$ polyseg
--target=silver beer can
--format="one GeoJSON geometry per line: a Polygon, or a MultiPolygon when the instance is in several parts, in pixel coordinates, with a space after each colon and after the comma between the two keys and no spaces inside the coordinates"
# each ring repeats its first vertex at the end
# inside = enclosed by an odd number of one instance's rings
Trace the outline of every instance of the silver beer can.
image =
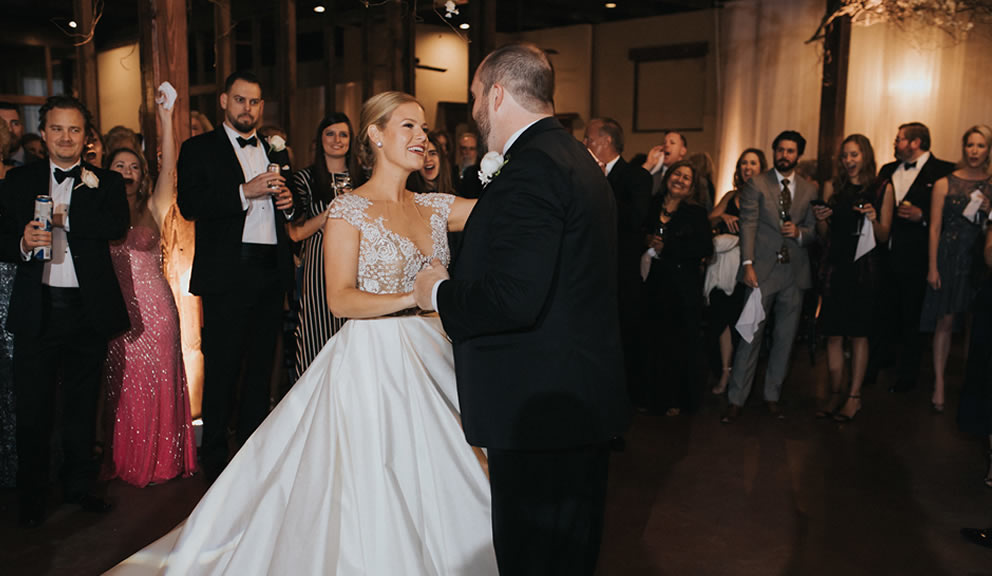
{"type": "MultiPolygon", "coordinates": [[[[52,227],[53,201],[50,195],[40,195],[36,197],[34,213],[34,220],[43,224],[43,230],[51,231],[52,227]]],[[[41,261],[47,261],[52,259],[52,247],[50,243],[49,245],[34,248],[33,259],[41,261]]]]}

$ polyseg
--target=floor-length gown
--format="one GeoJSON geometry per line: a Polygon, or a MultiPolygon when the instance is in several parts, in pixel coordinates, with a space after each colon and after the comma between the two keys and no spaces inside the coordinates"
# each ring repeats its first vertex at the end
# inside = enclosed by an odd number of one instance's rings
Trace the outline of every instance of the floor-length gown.
{"type": "MultiPolygon", "coordinates": [[[[316,357],[309,368],[232,460],[183,525],[115,568],[113,574],[289,574],[478,576],[497,573],[492,541],[489,485],[479,458],[466,442],[461,428],[451,346],[437,316],[397,315],[374,319],[349,320],[316,357]]],[[[446,222],[452,195],[417,194],[415,202],[431,211],[432,255],[422,254],[413,242],[390,231],[386,219],[367,217],[369,201],[355,194],[342,194],[332,204],[330,218],[342,218],[361,232],[357,288],[375,294],[410,292],[417,272],[434,257],[447,264],[446,222]]]]}
{"type": "Polygon", "coordinates": [[[138,225],[130,229],[124,242],[111,245],[111,255],[129,314],[131,329],[109,343],[105,373],[105,388],[109,398],[108,409],[113,411],[112,468],[106,475],[139,486],[192,474],[197,466],[179,329],[179,318],[172,291],[163,274],[159,232],[153,228],[138,225]]]}

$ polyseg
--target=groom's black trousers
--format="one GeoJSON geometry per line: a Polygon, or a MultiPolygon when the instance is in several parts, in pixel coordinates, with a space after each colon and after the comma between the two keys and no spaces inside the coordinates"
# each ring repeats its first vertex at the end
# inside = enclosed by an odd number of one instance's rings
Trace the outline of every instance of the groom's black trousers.
{"type": "Polygon", "coordinates": [[[553,451],[517,451],[488,449],[494,543],[500,574],[508,576],[593,575],[598,557],[603,523],[608,467],[609,449],[606,443],[592,446],[553,451]]]}

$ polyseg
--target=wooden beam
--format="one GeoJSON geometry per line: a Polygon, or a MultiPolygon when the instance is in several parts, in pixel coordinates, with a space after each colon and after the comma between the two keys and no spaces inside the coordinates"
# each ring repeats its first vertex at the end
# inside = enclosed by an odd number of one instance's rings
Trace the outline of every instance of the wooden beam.
{"type": "Polygon", "coordinates": [[[361,39],[361,55],[362,83],[362,98],[363,102],[367,101],[372,95],[373,87],[373,76],[372,63],[370,60],[370,50],[372,19],[369,6],[366,6],[363,10],[363,21],[361,39]]]}
{"type": "Polygon", "coordinates": [[[230,0],[214,0],[214,29],[215,41],[214,45],[215,59],[215,79],[218,95],[222,92],[227,77],[233,72],[234,64],[234,27],[231,20],[231,11],[230,0]]]}
{"type": "Polygon", "coordinates": [[[46,95],[50,97],[53,95],[54,86],[53,75],[53,64],[50,46],[46,44],[44,47],[44,53],[46,77],[46,95]]]}
{"type": "Polygon", "coordinates": [[[280,107],[281,124],[284,131],[292,138],[295,133],[295,124],[294,103],[296,95],[297,77],[297,33],[296,0],[280,0],[280,18],[281,26],[277,26],[280,36],[279,58],[278,68],[281,73],[281,98],[280,107]]]}
{"type": "MultiPolygon", "coordinates": [[[[86,43],[76,47],[77,75],[77,95],[92,114],[94,125],[99,131],[99,106],[97,68],[94,44],[91,37],[86,43]]],[[[84,33],[92,31],[94,24],[93,0],[73,0],[75,19],[78,24],[78,29],[84,33]]]]}
{"type": "MultiPolygon", "coordinates": [[[[846,16],[834,20],[826,29],[824,41],[823,66],[817,162],[817,180],[822,183],[827,181],[831,178],[836,155],[844,138],[845,113],[850,47],[851,25],[850,17],[846,16]]],[[[839,0],[828,0],[828,7],[839,4],[839,0]]]]}
{"type": "Polygon", "coordinates": [[[46,97],[24,95],[22,94],[6,94],[0,93],[0,101],[3,101],[22,106],[27,105],[42,105],[46,102],[46,97]]]}
{"type": "MultiPolygon", "coordinates": [[[[486,56],[495,49],[495,33],[496,11],[497,4],[495,0],[477,0],[469,4],[469,20],[471,27],[469,33],[469,81],[470,84],[479,65],[486,56]]],[[[472,129],[477,130],[471,115],[471,106],[467,106],[468,112],[467,122],[472,129]]],[[[473,102],[469,86],[467,102],[473,102]]]]}
{"type": "Polygon", "coordinates": [[[324,41],[324,118],[336,111],[337,107],[336,95],[337,75],[336,64],[337,56],[336,52],[337,30],[335,23],[335,2],[328,2],[327,11],[324,15],[323,37],[324,41]]]}

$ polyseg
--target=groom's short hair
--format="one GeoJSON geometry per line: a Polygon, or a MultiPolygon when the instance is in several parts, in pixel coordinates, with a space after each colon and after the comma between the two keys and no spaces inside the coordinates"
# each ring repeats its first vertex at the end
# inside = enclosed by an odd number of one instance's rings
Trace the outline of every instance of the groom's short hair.
{"type": "Polygon", "coordinates": [[[553,108],[553,101],[555,85],[554,70],[550,60],[542,49],[531,43],[512,43],[501,47],[489,54],[480,65],[478,72],[479,79],[483,89],[483,94],[488,94],[493,84],[498,83],[511,93],[519,104],[532,112],[543,111],[549,106],[553,108]]]}

